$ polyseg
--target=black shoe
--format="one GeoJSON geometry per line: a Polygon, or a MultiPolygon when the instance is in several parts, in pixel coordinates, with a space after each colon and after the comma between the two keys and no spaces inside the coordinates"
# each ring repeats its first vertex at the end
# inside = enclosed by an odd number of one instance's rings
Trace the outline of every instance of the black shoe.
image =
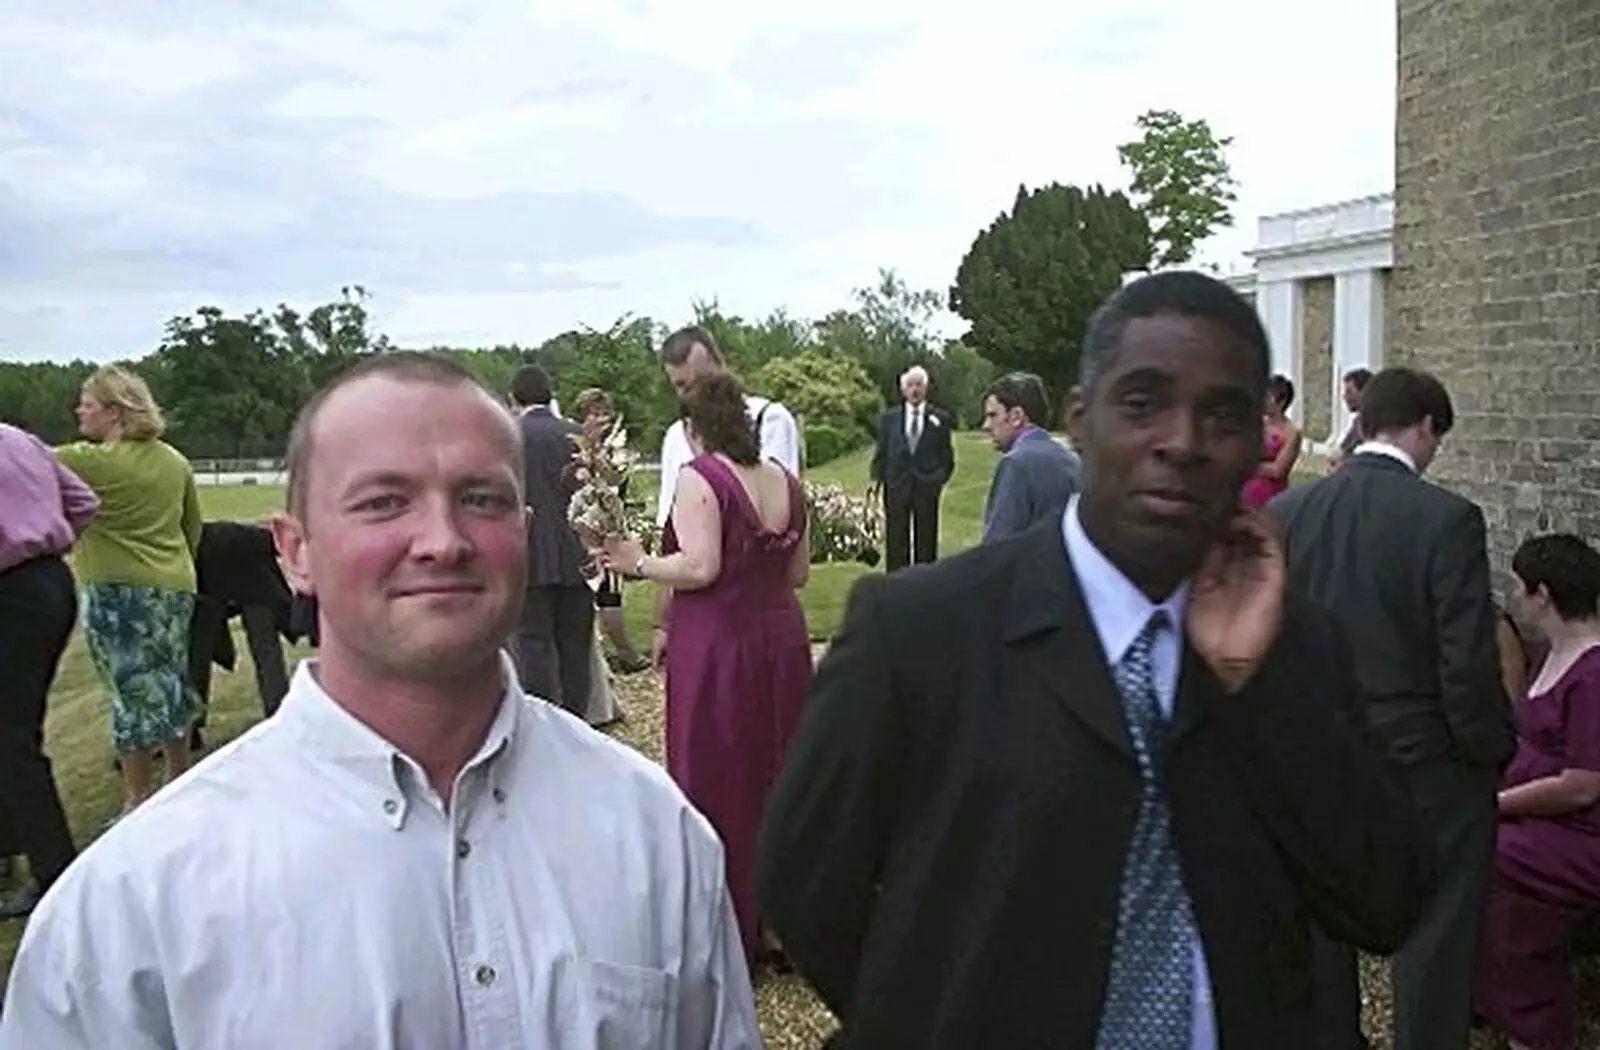
{"type": "Polygon", "coordinates": [[[7,920],[23,918],[29,916],[39,902],[42,894],[35,882],[30,884],[0,901],[0,920],[7,920]]]}
{"type": "Polygon", "coordinates": [[[651,668],[651,663],[648,657],[636,652],[618,653],[613,657],[613,666],[616,671],[624,675],[630,675],[640,673],[651,668]]]}

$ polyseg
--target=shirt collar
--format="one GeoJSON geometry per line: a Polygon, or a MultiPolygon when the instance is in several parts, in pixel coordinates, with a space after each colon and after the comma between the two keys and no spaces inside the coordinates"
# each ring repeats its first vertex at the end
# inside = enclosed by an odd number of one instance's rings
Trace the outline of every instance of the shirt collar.
{"type": "Polygon", "coordinates": [[[1030,423],[1017,431],[1012,437],[1005,451],[1007,455],[1024,443],[1033,440],[1035,435],[1050,437],[1043,429],[1036,425],[1030,423]]]}
{"type": "Polygon", "coordinates": [[[1414,459],[1407,451],[1391,443],[1379,440],[1367,440],[1357,445],[1353,450],[1352,455],[1371,453],[1387,456],[1398,461],[1407,467],[1413,473],[1417,473],[1417,467],[1414,459]]]}
{"type": "MultiPolygon", "coordinates": [[[[377,814],[393,829],[400,830],[426,776],[419,763],[355,717],[325,691],[314,673],[317,660],[311,657],[298,664],[283,703],[271,722],[284,727],[294,736],[298,750],[319,765],[334,771],[360,804],[377,814]],[[404,782],[409,779],[414,786],[408,791],[404,782]]],[[[479,748],[458,775],[457,796],[463,776],[481,766],[493,769],[489,787],[497,803],[506,797],[502,782],[508,778],[508,762],[499,760],[514,742],[524,698],[513,662],[503,651],[501,657],[505,689],[501,704],[479,748]]]]}
{"type": "Polygon", "coordinates": [[[1155,612],[1164,611],[1176,631],[1183,622],[1182,614],[1190,590],[1187,580],[1162,603],[1153,603],[1096,547],[1083,530],[1078,509],[1079,498],[1075,495],[1070,499],[1063,517],[1063,535],[1068,558],[1076,576],[1086,605],[1110,664],[1115,666],[1144,629],[1155,612]]]}

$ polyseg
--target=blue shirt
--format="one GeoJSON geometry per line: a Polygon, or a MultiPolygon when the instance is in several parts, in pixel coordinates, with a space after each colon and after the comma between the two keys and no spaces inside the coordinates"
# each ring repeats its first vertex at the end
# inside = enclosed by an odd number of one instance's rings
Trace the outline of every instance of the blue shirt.
{"type": "MultiPolygon", "coordinates": [[[[1153,603],[1094,546],[1084,531],[1078,513],[1078,497],[1074,496],[1067,505],[1062,524],[1066,553],[1110,667],[1115,668],[1157,610],[1166,611],[1170,623],[1181,625],[1189,584],[1185,583],[1161,604],[1153,603]]],[[[1193,1050],[1216,1050],[1215,1020],[1204,948],[1197,937],[1194,947],[1193,1050]]],[[[1165,715],[1170,719],[1175,703],[1181,650],[1177,631],[1162,631],[1157,637],[1152,654],[1159,702],[1165,715]]]]}

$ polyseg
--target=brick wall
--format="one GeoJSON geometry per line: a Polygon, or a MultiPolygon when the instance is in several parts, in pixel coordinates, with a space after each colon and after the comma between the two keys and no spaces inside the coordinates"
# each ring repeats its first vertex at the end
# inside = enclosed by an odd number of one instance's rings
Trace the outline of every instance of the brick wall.
{"type": "Polygon", "coordinates": [[[1334,324],[1335,281],[1332,277],[1306,279],[1302,292],[1302,343],[1301,376],[1296,392],[1296,399],[1302,403],[1302,429],[1308,441],[1322,441],[1328,436],[1331,426],[1329,392],[1331,388],[1334,358],[1333,346],[1334,324]]]}
{"type": "Polygon", "coordinates": [[[1480,502],[1488,518],[1496,569],[1503,571],[1517,542],[1531,534],[1560,528],[1600,539],[1600,1],[1575,0],[1399,0],[1395,269],[1390,286],[1390,361],[1432,370],[1449,386],[1459,422],[1434,470],[1435,478],[1480,502]]]}

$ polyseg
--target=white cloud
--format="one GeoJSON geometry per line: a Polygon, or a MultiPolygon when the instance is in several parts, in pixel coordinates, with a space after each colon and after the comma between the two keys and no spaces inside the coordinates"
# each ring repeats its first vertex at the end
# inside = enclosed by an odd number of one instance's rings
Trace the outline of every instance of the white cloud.
{"type": "Polygon", "coordinates": [[[348,281],[373,287],[380,321],[398,342],[534,342],[576,323],[603,325],[625,310],[679,321],[697,295],[748,315],[831,310],[886,265],[917,285],[945,289],[973,235],[1009,204],[1019,183],[1125,181],[1114,152],[1144,108],[1174,108],[1233,136],[1241,224],[1206,245],[1205,257],[1228,263],[1253,242],[1256,215],[1389,189],[1393,159],[1394,13],[1388,0],[1305,9],[1292,20],[1270,0],[1096,2],[853,0],[758,5],[729,0],[486,0],[471,5],[415,0],[217,0],[205,5],[137,0],[11,0],[0,20],[0,356],[133,355],[152,345],[166,316],[211,301],[230,309],[327,298],[348,281]]]}

